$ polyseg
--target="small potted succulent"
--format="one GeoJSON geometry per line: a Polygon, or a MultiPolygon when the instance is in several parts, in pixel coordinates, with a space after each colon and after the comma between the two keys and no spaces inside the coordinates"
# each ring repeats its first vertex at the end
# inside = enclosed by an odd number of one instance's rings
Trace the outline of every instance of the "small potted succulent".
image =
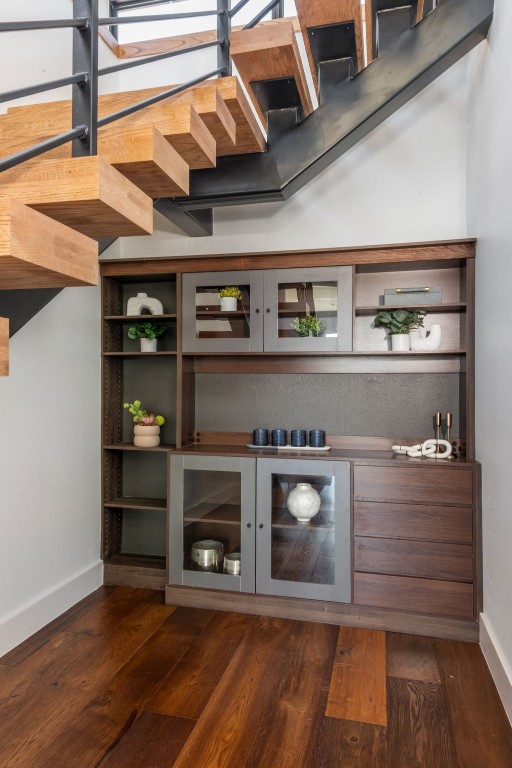
{"type": "Polygon", "coordinates": [[[219,291],[219,296],[221,300],[221,311],[236,311],[237,307],[237,303],[242,297],[242,293],[237,286],[229,285],[231,286],[226,286],[219,291]]]}
{"type": "Polygon", "coordinates": [[[128,329],[128,337],[131,339],[140,339],[140,344],[141,352],[155,352],[157,349],[157,338],[163,335],[166,331],[166,327],[147,322],[137,324],[128,329]]]}
{"type": "Polygon", "coordinates": [[[422,310],[415,310],[399,309],[394,311],[386,310],[380,311],[375,318],[373,324],[375,328],[384,327],[388,329],[389,336],[391,337],[391,347],[392,351],[410,351],[410,331],[422,327],[424,319],[427,313],[422,310]]]}
{"type": "Polygon", "coordinates": [[[133,415],[134,427],[134,445],[138,447],[157,447],[160,443],[160,427],[166,422],[163,416],[152,413],[143,408],[140,400],[136,400],[132,403],[124,402],[124,407],[133,415]]]}
{"type": "Polygon", "coordinates": [[[318,318],[316,314],[308,314],[304,316],[295,318],[293,325],[294,330],[302,337],[320,337],[326,328],[326,323],[322,320],[318,318]]]}

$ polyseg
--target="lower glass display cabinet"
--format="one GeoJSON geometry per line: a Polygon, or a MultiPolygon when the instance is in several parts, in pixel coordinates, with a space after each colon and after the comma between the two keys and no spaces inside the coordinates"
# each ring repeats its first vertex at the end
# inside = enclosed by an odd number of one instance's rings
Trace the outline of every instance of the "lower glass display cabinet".
{"type": "Polygon", "coordinates": [[[346,602],[351,600],[350,463],[341,461],[291,459],[222,457],[172,454],[170,471],[169,584],[346,602]]]}

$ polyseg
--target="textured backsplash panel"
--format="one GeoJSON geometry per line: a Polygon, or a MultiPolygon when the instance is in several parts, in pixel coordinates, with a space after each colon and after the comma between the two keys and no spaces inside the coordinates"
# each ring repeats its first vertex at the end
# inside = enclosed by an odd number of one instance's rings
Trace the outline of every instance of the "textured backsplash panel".
{"type": "Polygon", "coordinates": [[[395,435],[402,437],[433,436],[433,414],[437,411],[453,413],[452,437],[459,437],[459,374],[424,374],[296,374],[196,374],[196,429],[203,431],[250,431],[256,427],[322,429],[331,434],[391,437],[395,435]]]}

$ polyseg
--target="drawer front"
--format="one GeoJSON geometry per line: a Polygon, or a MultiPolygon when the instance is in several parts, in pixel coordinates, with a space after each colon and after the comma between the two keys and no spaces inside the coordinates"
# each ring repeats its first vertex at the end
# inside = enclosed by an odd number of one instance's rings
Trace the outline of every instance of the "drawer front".
{"type": "Polygon", "coordinates": [[[354,543],[354,569],[358,571],[419,577],[431,579],[473,582],[473,568],[472,547],[465,544],[458,544],[364,537],[356,536],[354,543]]]}
{"type": "Polygon", "coordinates": [[[354,535],[425,540],[471,544],[473,539],[473,522],[472,509],[467,507],[447,507],[423,505],[369,502],[355,501],[354,506],[354,535]]]}
{"type": "Polygon", "coordinates": [[[444,467],[433,466],[430,459],[430,464],[422,466],[396,467],[355,465],[354,470],[354,499],[362,501],[395,502],[404,502],[432,504],[443,503],[458,505],[471,505],[473,501],[473,474],[471,468],[461,470],[444,467]]]}
{"type": "Polygon", "coordinates": [[[354,573],[354,603],[361,605],[449,617],[468,619],[473,618],[473,588],[471,584],[447,581],[439,581],[401,576],[361,573],[354,573]]]}

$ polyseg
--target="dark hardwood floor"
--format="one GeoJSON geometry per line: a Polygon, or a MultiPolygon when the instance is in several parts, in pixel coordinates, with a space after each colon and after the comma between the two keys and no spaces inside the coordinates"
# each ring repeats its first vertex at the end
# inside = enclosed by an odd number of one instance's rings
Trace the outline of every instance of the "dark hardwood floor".
{"type": "Polygon", "coordinates": [[[512,768],[512,732],[478,645],[296,621],[166,606],[160,592],[114,587],[99,590],[0,660],[0,768],[293,768],[512,768]]]}

